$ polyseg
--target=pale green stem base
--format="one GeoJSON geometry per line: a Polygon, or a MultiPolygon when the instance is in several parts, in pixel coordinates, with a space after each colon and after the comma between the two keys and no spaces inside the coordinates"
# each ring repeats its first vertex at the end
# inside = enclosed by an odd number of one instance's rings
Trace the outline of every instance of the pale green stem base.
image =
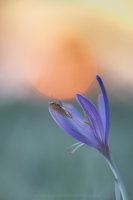
{"type": "Polygon", "coordinates": [[[110,155],[109,157],[105,157],[105,158],[109,165],[117,181],[119,185],[119,187],[123,200],[129,200],[127,192],[121,177],[119,172],[112,158],[111,157],[110,155]]]}

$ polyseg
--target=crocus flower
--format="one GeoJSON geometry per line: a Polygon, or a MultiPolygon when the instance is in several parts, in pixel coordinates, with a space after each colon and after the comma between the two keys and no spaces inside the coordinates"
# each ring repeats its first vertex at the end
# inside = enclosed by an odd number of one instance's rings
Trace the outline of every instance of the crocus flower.
{"type": "MultiPolygon", "coordinates": [[[[84,144],[85,144],[99,151],[104,157],[105,158],[114,174],[119,186],[123,200],[128,200],[128,196],[123,182],[121,177],[115,164],[111,157],[109,149],[109,143],[110,121],[110,112],[108,99],[106,91],[102,81],[99,75],[95,75],[98,81],[102,91],[102,95],[99,95],[98,100],[98,106],[99,112],[92,102],[85,97],[79,94],[76,94],[76,98],[78,102],[82,108],[85,114],[87,121],[83,120],[83,117],[71,106],[63,106],[62,102],[60,99],[58,103],[51,102],[49,106],[49,110],[51,115],[57,124],[67,133],[71,136],[81,142],[72,145],[72,147],[78,144],[79,145],[78,147],[84,144]]],[[[78,148],[76,147],[75,151],[78,148]]]]}
{"type": "Polygon", "coordinates": [[[102,82],[101,78],[97,75],[96,77],[101,87],[103,93],[104,94],[99,96],[98,100],[98,104],[99,112],[92,102],[83,96],[79,94],[76,94],[76,98],[78,102],[81,106],[84,112],[87,119],[87,121],[83,120],[84,116],[83,118],[73,107],[69,106],[63,106],[63,105],[60,99],[58,103],[51,102],[49,108],[49,110],[53,118],[58,125],[67,133],[74,138],[78,140],[83,144],[85,144],[99,151],[104,155],[109,154],[108,142],[110,126],[110,116],[109,105],[107,96],[106,91],[102,82]]]}

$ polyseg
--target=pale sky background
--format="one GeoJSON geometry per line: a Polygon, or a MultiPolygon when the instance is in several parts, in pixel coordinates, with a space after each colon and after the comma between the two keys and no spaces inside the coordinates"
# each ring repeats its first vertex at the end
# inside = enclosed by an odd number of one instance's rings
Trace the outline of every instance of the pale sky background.
{"type": "Polygon", "coordinates": [[[11,96],[16,97],[18,96],[29,95],[32,87],[28,81],[25,72],[26,63],[28,56],[32,56],[33,52],[41,51],[48,41],[44,40],[45,36],[49,34],[50,30],[52,30],[48,40],[54,39],[55,30],[55,26],[57,31],[57,36],[62,30],[62,25],[64,22],[64,26],[68,27],[68,31],[72,26],[76,35],[77,30],[89,38],[95,51],[98,64],[98,72],[104,79],[110,93],[117,93],[117,90],[125,88],[132,94],[133,78],[132,79],[133,71],[133,5],[132,1],[117,0],[115,1],[110,0],[106,1],[101,0],[95,1],[97,0],[89,1],[84,0],[80,1],[8,1],[1,3],[1,18],[0,22],[1,26],[0,43],[1,43],[0,54],[1,58],[0,65],[1,63],[0,72],[0,92],[1,96],[11,96]],[[58,15],[57,19],[53,23],[52,12],[54,8],[58,15]],[[42,25],[47,17],[48,23],[43,27],[42,25]],[[59,18],[62,24],[58,23],[59,18]],[[51,15],[47,16],[47,13],[51,13],[51,15]],[[67,9],[69,9],[69,16],[67,9]]]}

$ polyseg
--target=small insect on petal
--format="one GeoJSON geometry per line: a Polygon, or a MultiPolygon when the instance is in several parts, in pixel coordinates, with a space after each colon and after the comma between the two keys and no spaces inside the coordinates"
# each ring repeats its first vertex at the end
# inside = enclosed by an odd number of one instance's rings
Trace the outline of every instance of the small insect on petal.
{"type": "Polygon", "coordinates": [[[68,116],[66,117],[72,118],[71,114],[63,107],[62,108],[60,104],[55,102],[51,102],[50,105],[51,109],[57,113],[63,115],[64,116],[68,116]]]}

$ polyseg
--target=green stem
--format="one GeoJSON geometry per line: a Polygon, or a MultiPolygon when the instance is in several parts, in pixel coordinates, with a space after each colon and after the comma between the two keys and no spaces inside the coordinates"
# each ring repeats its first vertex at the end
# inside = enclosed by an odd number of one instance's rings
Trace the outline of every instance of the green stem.
{"type": "Polygon", "coordinates": [[[112,158],[110,157],[112,156],[107,156],[109,157],[105,157],[105,158],[109,165],[117,181],[119,185],[119,187],[123,200],[129,200],[127,192],[125,186],[123,182],[120,174],[112,158]]]}

